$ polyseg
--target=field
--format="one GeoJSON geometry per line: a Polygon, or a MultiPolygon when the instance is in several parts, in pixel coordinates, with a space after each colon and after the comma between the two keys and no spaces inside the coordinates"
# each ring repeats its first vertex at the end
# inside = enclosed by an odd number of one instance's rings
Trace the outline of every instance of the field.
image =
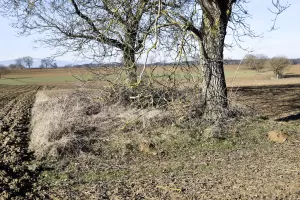
{"type": "MultiPolygon", "coordinates": [[[[26,85],[30,84],[45,85],[71,85],[77,82],[81,79],[87,81],[92,80],[93,74],[89,70],[80,68],[60,68],[58,69],[37,69],[13,70],[8,74],[4,76],[0,80],[0,84],[13,85],[26,85]]],[[[245,69],[243,66],[234,66],[225,66],[225,74],[228,86],[250,86],[271,85],[294,84],[299,83],[300,69],[300,65],[295,65],[286,72],[286,79],[282,79],[279,81],[275,79],[273,73],[269,71],[258,73],[252,70],[245,69]]],[[[162,68],[158,67],[154,73],[158,76],[163,74],[162,68]]],[[[178,73],[182,75],[184,73],[179,71],[178,73]]],[[[149,68],[148,71],[152,71],[149,68]]]]}
{"type": "Polygon", "coordinates": [[[214,141],[204,141],[198,136],[209,129],[198,124],[191,125],[171,110],[160,110],[153,108],[138,110],[117,105],[104,106],[98,102],[101,90],[74,90],[80,83],[74,75],[90,81],[94,76],[83,69],[37,69],[13,71],[0,80],[0,199],[163,199],[300,199],[300,156],[299,152],[300,141],[300,66],[293,66],[286,74],[286,78],[277,80],[270,71],[259,73],[241,68],[237,70],[237,66],[226,66],[225,70],[231,104],[242,106],[247,114],[240,119],[231,121],[225,125],[230,138],[214,141]],[[41,147],[60,141],[56,150],[49,153],[58,154],[64,151],[77,151],[76,155],[69,155],[61,158],[39,159],[30,147],[30,135],[36,131],[35,127],[42,119],[46,122],[52,112],[55,116],[52,123],[40,124],[42,130],[47,133],[49,127],[63,128],[59,134],[66,134],[73,131],[74,135],[59,135],[41,147]],[[287,141],[280,143],[269,141],[267,135],[269,131],[281,132],[287,135],[287,141]],[[76,136],[76,141],[69,146],[68,139],[76,136]],[[133,124],[130,119],[134,116],[139,116],[133,124]],[[147,115],[138,113],[146,111],[147,115]]]}
{"type": "Polygon", "coordinates": [[[78,69],[74,69],[61,68],[57,69],[33,69],[17,70],[13,70],[8,74],[5,76],[0,80],[0,84],[13,85],[20,85],[37,84],[41,85],[58,84],[66,84],[71,83],[77,80],[73,75],[84,75],[89,74],[85,71],[87,70],[78,69]]]}
{"type": "Polygon", "coordinates": [[[28,86],[22,86],[18,87],[12,86],[2,86],[0,89],[0,134],[1,132],[0,139],[1,143],[0,148],[1,159],[0,164],[0,193],[1,199],[9,198],[8,194],[13,195],[19,194],[24,195],[31,190],[37,176],[36,172],[28,169],[28,165],[33,159],[33,154],[28,149],[29,131],[29,127],[31,111],[31,107],[35,99],[35,93],[41,87],[33,85],[28,86]]]}

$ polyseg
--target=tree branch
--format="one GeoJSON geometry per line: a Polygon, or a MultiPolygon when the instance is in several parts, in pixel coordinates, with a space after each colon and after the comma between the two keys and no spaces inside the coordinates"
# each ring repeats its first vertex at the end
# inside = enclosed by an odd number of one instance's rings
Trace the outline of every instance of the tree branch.
{"type": "Polygon", "coordinates": [[[124,48],[124,45],[120,42],[114,39],[109,38],[104,35],[105,34],[100,33],[98,29],[96,27],[92,20],[86,15],[82,13],[79,9],[77,4],[76,4],[75,0],[71,0],[73,6],[77,15],[88,23],[91,27],[93,31],[93,32],[97,34],[97,41],[105,43],[105,44],[113,46],[117,48],[122,49],[124,48]]]}

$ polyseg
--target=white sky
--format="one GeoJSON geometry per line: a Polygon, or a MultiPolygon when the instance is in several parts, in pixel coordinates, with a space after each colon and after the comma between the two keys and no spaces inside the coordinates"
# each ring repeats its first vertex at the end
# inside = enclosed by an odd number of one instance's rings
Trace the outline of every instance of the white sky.
{"type": "MultiPolygon", "coordinates": [[[[289,0],[291,7],[281,15],[279,17],[277,21],[277,26],[279,29],[272,32],[268,32],[272,24],[272,19],[274,16],[266,9],[271,6],[271,0],[253,0],[248,5],[249,12],[250,12],[253,18],[248,21],[255,33],[264,33],[264,39],[246,39],[241,45],[246,48],[250,48],[256,50],[252,53],[258,54],[262,53],[270,57],[278,55],[284,55],[293,58],[299,58],[300,54],[299,50],[300,44],[300,28],[299,24],[300,14],[299,16],[300,8],[300,0],[289,0]]],[[[1,31],[0,29],[0,42],[1,46],[0,51],[0,60],[9,60],[25,56],[29,56],[37,58],[42,58],[50,56],[55,53],[54,49],[38,47],[37,49],[33,47],[39,46],[33,42],[35,38],[39,37],[39,35],[17,37],[17,30],[12,28],[10,25],[10,21],[0,16],[1,31]]],[[[225,58],[239,59],[243,57],[247,52],[237,47],[230,51],[225,50],[225,58]]],[[[67,60],[74,62],[79,59],[73,55],[69,54],[56,59],[67,60]]],[[[231,36],[227,36],[227,41],[231,40],[231,36]]]]}

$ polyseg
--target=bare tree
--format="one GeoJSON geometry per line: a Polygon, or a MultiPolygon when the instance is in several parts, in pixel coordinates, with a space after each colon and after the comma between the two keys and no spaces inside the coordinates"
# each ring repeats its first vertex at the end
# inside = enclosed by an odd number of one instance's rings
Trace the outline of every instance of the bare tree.
{"type": "MultiPolygon", "coordinates": [[[[246,0],[207,0],[181,1],[171,0],[167,1],[169,6],[165,6],[165,1],[161,2],[161,14],[165,21],[165,26],[172,25],[181,32],[182,39],[181,52],[184,52],[184,44],[191,44],[191,41],[186,39],[188,37],[192,38],[198,43],[198,47],[196,47],[199,51],[200,63],[202,70],[202,99],[204,112],[204,116],[209,119],[216,120],[227,116],[228,110],[227,90],[224,72],[223,53],[225,45],[225,37],[229,31],[238,46],[241,37],[246,36],[255,37],[256,35],[251,29],[251,28],[246,22],[246,20],[250,15],[245,6],[250,1],[246,0]]],[[[277,16],[290,6],[280,4],[280,0],[272,0],[275,10],[271,11],[277,16]]],[[[272,27],[274,30],[275,24],[275,20],[272,27]]],[[[180,39],[176,38],[176,42],[180,39]]]]}
{"type": "Polygon", "coordinates": [[[264,68],[266,67],[266,64],[268,60],[268,57],[262,54],[255,55],[251,54],[249,54],[245,56],[243,60],[243,64],[248,68],[256,71],[259,72],[264,68]]]}
{"type": "Polygon", "coordinates": [[[27,56],[25,57],[19,58],[15,60],[17,66],[22,66],[26,67],[30,69],[32,67],[33,63],[33,58],[29,56],[27,56]]]}
{"type": "Polygon", "coordinates": [[[123,55],[124,65],[124,69],[127,75],[127,80],[130,85],[137,85],[137,76],[136,55],[143,51],[146,38],[150,35],[151,29],[154,22],[153,14],[149,12],[152,7],[152,0],[80,0],[60,1],[54,0],[44,1],[4,0],[0,2],[0,9],[5,16],[15,20],[14,26],[20,29],[22,34],[31,34],[32,32],[47,33],[47,37],[38,40],[43,44],[58,48],[60,47],[59,55],[68,52],[76,52],[80,54],[96,60],[104,57],[115,56],[121,52],[123,55]]]}
{"type": "Polygon", "coordinates": [[[155,55],[150,55],[148,59],[148,64],[154,65],[156,61],[156,59],[155,55]]]}
{"type": "Polygon", "coordinates": [[[51,68],[53,66],[54,62],[54,60],[50,58],[46,58],[41,60],[40,68],[51,68]]]}
{"type": "Polygon", "coordinates": [[[8,68],[2,65],[0,65],[0,78],[1,80],[2,76],[8,74],[9,72],[8,68]]]}
{"type": "Polygon", "coordinates": [[[24,57],[22,58],[24,66],[29,68],[30,69],[32,67],[33,63],[33,58],[29,56],[24,57]]]}
{"type": "Polygon", "coordinates": [[[58,66],[56,62],[54,62],[51,67],[54,68],[58,68],[58,66]]]}
{"type": "Polygon", "coordinates": [[[283,56],[277,56],[279,57],[274,57],[271,59],[269,61],[270,66],[272,70],[277,78],[277,79],[282,77],[284,72],[288,69],[291,64],[291,63],[287,57],[283,56]]]}
{"type": "Polygon", "coordinates": [[[15,61],[15,66],[22,66],[24,69],[23,60],[22,58],[17,58],[15,61]]]}

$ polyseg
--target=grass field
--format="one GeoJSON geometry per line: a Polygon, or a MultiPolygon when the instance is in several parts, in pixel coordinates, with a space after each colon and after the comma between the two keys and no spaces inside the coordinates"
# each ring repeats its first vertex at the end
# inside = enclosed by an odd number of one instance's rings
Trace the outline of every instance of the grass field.
{"type": "Polygon", "coordinates": [[[78,81],[77,76],[83,77],[86,79],[88,79],[92,77],[90,73],[88,73],[88,71],[84,69],[75,69],[60,68],[56,69],[32,69],[18,70],[14,70],[10,71],[10,73],[6,75],[1,79],[0,80],[0,84],[15,85],[37,84],[40,85],[63,84],[66,84],[78,81]]]}
{"type": "MultiPolygon", "coordinates": [[[[57,69],[33,69],[17,70],[13,70],[8,74],[4,76],[0,80],[0,84],[13,85],[17,85],[36,84],[40,85],[67,84],[76,82],[82,79],[87,81],[93,79],[93,74],[86,69],[70,68],[59,68],[57,69]]],[[[287,78],[279,80],[274,79],[274,74],[270,71],[259,73],[253,70],[248,70],[243,68],[243,66],[240,67],[236,66],[225,66],[225,74],[228,86],[244,86],[257,85],[289,84],[300,83],[300,65],[295,65],[290,68],[286,73],[287,78]]],[[[163,75],[162,69],[158,68],[155,73],[157,77],[163,75]]],[[[178,72],[178,75],[184,75],[184,72],[178,72]]],[[[194,71],[192,75],[196,75],[194,71]]]]}

